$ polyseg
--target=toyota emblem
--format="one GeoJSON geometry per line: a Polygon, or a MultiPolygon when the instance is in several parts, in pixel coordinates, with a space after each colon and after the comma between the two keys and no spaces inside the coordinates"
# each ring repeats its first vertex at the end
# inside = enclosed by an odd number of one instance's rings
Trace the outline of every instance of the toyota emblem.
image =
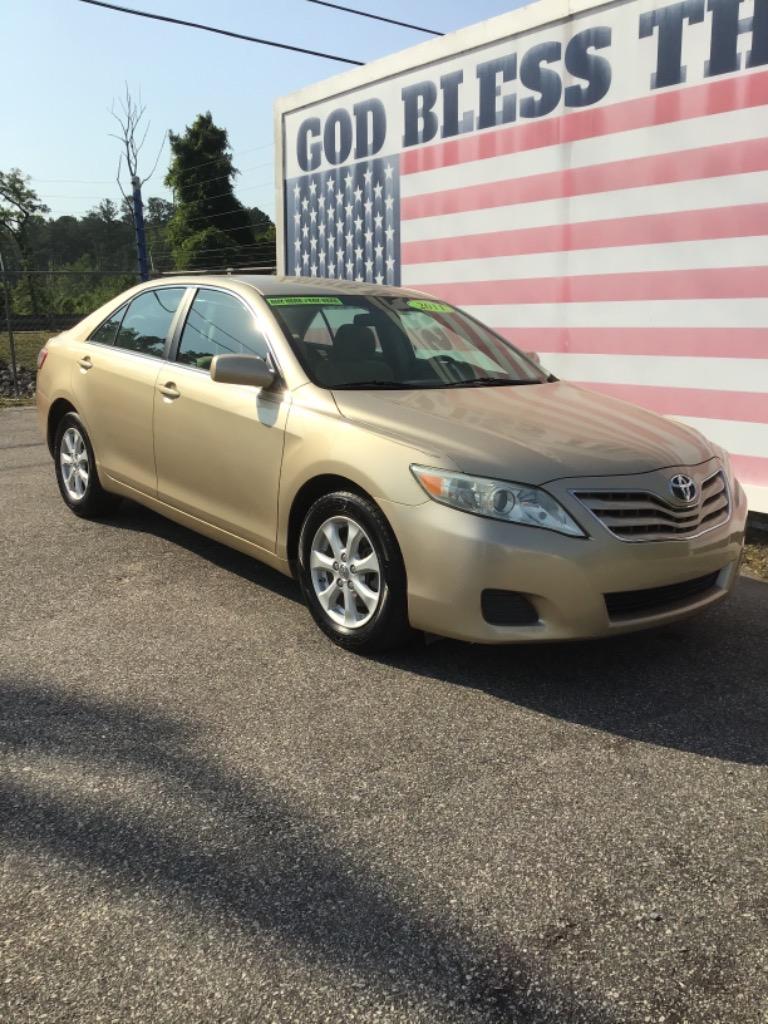
{"type": "Polygon", "coordinates": [[[680,501],[687,503],[694,501],[697,496],[697,486],[693,479],[684,474],[677,474],[670,479],[669,486],[672,496],[680,501]]]}

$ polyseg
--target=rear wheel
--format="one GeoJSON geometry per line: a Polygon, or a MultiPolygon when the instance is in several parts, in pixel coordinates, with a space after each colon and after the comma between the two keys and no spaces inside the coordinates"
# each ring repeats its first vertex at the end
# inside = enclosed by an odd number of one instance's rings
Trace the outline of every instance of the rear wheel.
{"type": "Polygon", "coordinates": [[[380,652],[405,643],[413,634],[407,619],[406,579],[401,554],[390,526],[378,507],[369,500],[352,492],[336,492],[319,498],[310,508],[302,527],[299,543],[299,576],[303,591],[313,617],[322,630],[335,642],[346,649],[367,654],[380,652]]]}
{"type": "Polygon", "coordinates": [[[63,417],[57,428],[54,441],[54,453],[56,476],[60,492],[66,504],[77,515],[86,518],[104,516],[114,511],[120,503],[120,498],[104,490],[99,481],[92,445],[81,419],[76,413],[70,412],[63,417]]]}

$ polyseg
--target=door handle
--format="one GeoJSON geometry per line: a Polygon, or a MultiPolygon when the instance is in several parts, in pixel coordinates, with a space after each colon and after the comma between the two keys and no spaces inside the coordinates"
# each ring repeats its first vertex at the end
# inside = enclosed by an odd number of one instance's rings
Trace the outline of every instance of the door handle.
{"type": "Polygon", "coordinates": [[[180,397],[180,392],[172,381],[159,386],[160,393],[166,398],[173,399],[180,397]]]}
{"type": "Polygon", "coordinates": [[[91,369],[93,365],[92,360],[90,356],[86,355],[78,360],[78,364],[83,370],[87,370],[91,369]]]}

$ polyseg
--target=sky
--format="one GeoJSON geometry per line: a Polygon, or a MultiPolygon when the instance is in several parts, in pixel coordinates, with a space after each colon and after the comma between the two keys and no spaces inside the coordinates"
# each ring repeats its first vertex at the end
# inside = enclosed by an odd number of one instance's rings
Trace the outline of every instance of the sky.
{"type": "MultiPolygon", "coordinates": [[[[143,156],[145,174],[153,164],[166,129],[179,133],[200,113],[210,110],[216,123],[228,131],[235,165],[240,171],[235,190],[241,200],[274,216],[273,99],[345,70],[347,65],[97,8],[74,0],[0,0],[3,52],[0,68],[0,171],[20,167],[54,215],[81,215],[105,198],[121,201],[115,178],[120,144],[108,135],[116,127],[109,110],[128,84],[134,96],[140,92],[151,125],[143,156]]],[[[318,6],[305,0],[155,0],[115,0],[127,6],[368,61],[425,41],[431,36],[318,6]]],[[[504,13],[523,3],[519,0],[392,0],[340,0],[350,6],[446,32],[504,13]]],[[[154,176],[144,187],[144,197],[169,194],[162,181],[170,157],[167,142],[154,176]]]]}

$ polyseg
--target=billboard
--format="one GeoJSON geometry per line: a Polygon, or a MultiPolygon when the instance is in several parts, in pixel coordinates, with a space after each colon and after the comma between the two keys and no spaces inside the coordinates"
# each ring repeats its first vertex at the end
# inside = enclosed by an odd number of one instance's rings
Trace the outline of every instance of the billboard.
{"type": "Polygon", "coordinates": [[[768,512],[768,0],[682,0],[676,3],[632,0],[568,12],[566,4],[540,3],[320,84],[278,103],[281,264],[289,274],[413,286],[466,308],[522,348],[539,352],[546,366],[559,376],[687,421],[730,451],[754,507],[768,512]]]}

